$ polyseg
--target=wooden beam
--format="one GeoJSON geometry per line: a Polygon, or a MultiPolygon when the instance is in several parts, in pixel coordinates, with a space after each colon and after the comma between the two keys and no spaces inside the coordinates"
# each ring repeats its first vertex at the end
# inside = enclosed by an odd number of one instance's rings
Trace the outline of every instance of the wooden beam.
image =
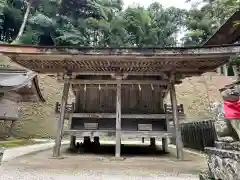
{"type": "MultiPolygon", "coordinates": [[[[167,80],[122,80],[122,83],[123,85],[128,84],[147,84],[151,85],[149,84],[162,85],[168,85],[169,83],[169,81],[167,80]]],[[[70,82],[72,84],[98,84],[96,85],[103,84],[117,84],[116,80],[85,80],[71,79],[70,82]]],[[[61,78],[59,81],[63,82],[62,81],[61,78]]]]}
{"type": "MultiPolygon", "coordinates": [[[[171,132],[161,131],[124,131],[123,129],[121,136],[124,137],[146,137],[148,138],[153,137],[157,138],[166,137],[172,137],[172,133],[171,132]]],[[[64,134],[81,136],[82,137],[87,135],[85,134],[89,134],[90,136],[100,135],[107,136],[109,132],[110,133],[114,133],[117,131],[113,130],[66,130],[65,129],[64,134]]]]}
{"type": "MultiPolygon", "coordinates": [[[[136,70],[136,65],[134,65],[134,61],[132,67],[134,67],[135,67],[135,70],[129,70],[131,67],[127,68],[127,67],[121,70],[123,75],[126,74],[130,75],[149,76],[159,76],[160,73],[169,73],[173,67],[169,65],[169,66],[170,67],[166,68],[160,66],[156,68],[147,68],[149,69],[143,71],[143,68],[139,68],[136,70]]],[[[72,74],[76,73],[80,75],[105,75],[120,74],[117,72],[112,70],[112,68],[108,68],[104,66],[99,66],[96,71],[96,68],[88,68],[86,69],[80,68],[78,63],[74,66],[69,67],[69,72],[70,70],[72,74]],[[86,70],[88,69],[93,69],[91,70],[86,70]]],[[[38,66],[34,66],[28,63],[24,64],[25,60],[24,62],[20,60],[20,62],[30,69],[35,71],[35,72],[48,74],[51,73],[62,73],[66,71],[66,70],[65,66],[57,66],[54,64],[52,65],[50,64],[53,62],[49,61],[50,65],[46,66],[41,64],[41,62],[40,61],[38,66]],[[54,68],[49,67],[49,66],[53,66],[54,68]]],[[[212,70],[212,67],[208,68],[201,69],[193,67],[183,68],[184,67],[179,67],[176,71],[177,74],[184,74],[190,76],[196,76],[200,75],[204,72],[206,72],[212,70]]],[[[68,61],[66,66],[70,65],[77,62],[73,61],[68,61]]],[[[217,65],[219,66],[222,64],[226,63],[225,61],[222,63],[217,65]]],[[[121,61],[119,62],[119,68],[121,65],[121,61]]]]}
{"type": "MultiPolygon", "coordinates": [[[[167,115],[169,121],[170,120],[171,120],[173,116],[170,114],[121,114],[121,118],[128,119],[164,119],[164,121],[167,115]]],[[[108,118],[112,119],[116,118],[116,114],[114,113],[73,113],[72,116],[74,118],[93,118],[108,119],[108,118]]],[[[186,117],[182,114],[179,116],[182,118],[186,117]]]]}
{"type": "MultiPolygon", "coordinates": [[[[181,160],[183,160],[183,146],[181,134],[179,120],[179,115],[178,111],[176,93],[175,89],[174,80],[170,82],[170,95],[172,106],[172,113],[174,125],[175,131],[176,142],[177,152],[177,158],[181,160]]],[[[173,76],[172,74],[173,78],[171,79],[174,79],[174,74],[173,76]]]]}
{"type": "Polygon", "coordinates": [[[122,82],[121,77],[117,77],[116,82],[117,80],[117,88],[116,92],[117,90],[116,97],[116,138],[115,153],[115,157],[120,157],[121,155],[121,84],[122,82]]]}
{"type": "Polygon", "coordinates": [[[61,142],[63,134],[64,121],[65,117],[65,111],[68,97],[70,84],[69,82],[69,78],[66,78],[64,84],[62,96],[61,105],[60,114],[59,118],[57,131],[55,140],[55,144],[53,150],[53,157],[59,157],[60,155],[61,142]]]}
{"type": "MultiPolygon", "coordinates": [[[[167,70],[166,72],[126,72],[121,74],[124,76],[162,76],[164,80],[165,79],[168,79],[168,76],[166,74],[167,70]]],[[[114,76],[119,75],[119,73],[113,72],[96,71],[86,71],[82,72],[72,72],[72,76],[75,77],[79,75],[83,75],[102,76],[114,76]]],[[[196,72],[193,72],[192,68],[191,70],[187,69],[183,69],[187,74],[192,75],[192,74],[196,75],[196,72]]],[[[62,73],[60,71],[57,76],[62,77],[62,73]]],[[[48,75],[55,76],[57,75],[55,74],[50,74],[48,75]]],[[[199,74],[200,76],[200,73],[199,74]]]]}
{"type": "MultiPolygon", "coordinates": [[[[100,85],[101,89],[104,90],[111,89],[116,90],[116,85],[112,84],[97,84],[92,85],[90,84],[86,85],[85,83],[85,85],[81,84],[75,84],[73,85],[72,86],[72,90],[76,92],[81,91],[84,89],[84,92],[91,88],[95,88],[99,89],[99,85],[100,85]]],[[[161,90],[161,92],[169,92],[165,88],[166,85],[146,84],[145,85],[141,84],[140,85],[142,88],[143,89],[147,87],[147,88],[152,87],[156,90],[161,90]]],[[[123,87],[121,88],[126,89],[130,89],[134,88],[135,89],[139,89],[139,84],[125,85],[127,84],[121,86],[123,87]]]]}

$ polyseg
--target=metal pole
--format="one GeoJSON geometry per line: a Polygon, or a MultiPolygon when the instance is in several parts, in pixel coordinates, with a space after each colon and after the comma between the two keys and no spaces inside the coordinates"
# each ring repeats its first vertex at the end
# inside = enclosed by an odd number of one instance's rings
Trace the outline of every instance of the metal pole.
{"type": "Polygon", "coordinates": [[[68,96],[70,84],[69,81],[69,77],[66,77],[64,84],[62,97],[61,104],[60,114],[58,123],[58,127],[55,140],[55,144],[53,150],[53,157],[59,157],[60,155],[61,142],[63,134],[64,120],[65,116],[65,112],[68,96]]]}
{"type": "Polygon", "coordinates": [[[115,157],[120,157],[121,155],[121,78],[118,77],[116,80],[117,81],[116,98],[116,140],[115,153],[115,157]]]}
{"type": "MultiPolygon", "coordinates": [[[[173,119],[175,131],[176,142],[177,154],[177,158],[181,160],[183,160],[183,146],[181,134],[179,121],[179,117],[177,105],[177,101],[175,87],[174,82],[170,82],[170,95],[172,106],[173,119]]],[[[175,79],[174,76],[173,79],[175,79]]]]}

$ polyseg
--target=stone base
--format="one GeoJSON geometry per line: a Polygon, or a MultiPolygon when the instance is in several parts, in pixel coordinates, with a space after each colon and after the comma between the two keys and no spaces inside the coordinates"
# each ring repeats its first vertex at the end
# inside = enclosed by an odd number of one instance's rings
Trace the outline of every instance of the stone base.
{"type": "Polygon", "coordinates": [[[215,143],[215,147],[219,149],[223,149],[228,150],[239,151],[240,153],[240,142],[228,142],[216,141],[215,143]]]}
{"type": "Polygon", "coordinates": [[[65,159],[67,157],[59,156],[57,157],[51,157],[48,159],[59,159],[57,160],[65,159]]]}
{"type": "Polygon", "coordinates": [[[123,157],[113,157],[108,160],[112,161],[123,161],[127,158],[123,157]]]}
{"type": "Polygon", "coordinates": [[[201,172],[199,176],[199,180],[213,180],[213,178],[211,178],[210,173],[207,171],[203,171],[205,172],[201,172]]]}
{"type": "MultiPolygon", "coordinates": [[[[229,143],[230,144],[220,142],[218,143],[217,144],[218,148],[205,148],[205,152],[207,153],[208,157],[209,176],[213,179],[218,180],[240,180],[240,151],[237,151],[238,147],[238,145],[229,143]]],[[[200,177],[203,178],[203,177],[204,176],[200,177]]]]}

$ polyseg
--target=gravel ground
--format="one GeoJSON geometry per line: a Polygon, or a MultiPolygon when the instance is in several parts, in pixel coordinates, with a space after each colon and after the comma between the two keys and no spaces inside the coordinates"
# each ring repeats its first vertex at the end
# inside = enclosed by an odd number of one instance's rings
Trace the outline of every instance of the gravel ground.
{"type": "Polygon", "coordinates": [[[106,169],[107,170],[97,171],[98,170],[91,171],[93,170],[85,171],[76,171],[64,170],[60,172],[51,171],[47,169],[35,170],[25,170],[22,168],[10,169],[5,167],[1,167],[0,170],[0,179],[3,180],[109,180],[143,180],[194,180],[198,180],[197,176],[189,175],[183,175],[175,176],[162,172],[161,174],[157,173],[158,174],[152,174],[152,173],[147,176],[136,175],[136,172],[132,173],[124,171],[120,170],[116,171],[117,170],[112,170],[110,171],[106,169]]]}
{"type": "Polygon", "coordinates": [[[0,167],[0,180],[109,180],[142,180],[140,179],[149,180],[198,180],[198,175],[200,171],[206,167],[205,159],[202,157],[185,153],[185,161],[177,161],[175,155],[175,149],[171,149],[169,154],[163,154],[158,152],[149,155],[147,154],[148,148],[143,146],[137,147],[130,145],[124,147],[122,153],[127,158],[123,161],[119,160],[114,160],[113,157],[112,150],[114,153],[114,147],[110,146],[104,147],[104,152],[108,152],[107,154],[99,152],[96,154],[76,154],[68,153],[64,147],[62,153],[65,158],[63,159],[51,159],[52,150],[48,150],[33,154],[26,155],[12,160],[8,162],[4,162],[0,167]],[[131,154],[132,151],[136,153],[131,154]]]}

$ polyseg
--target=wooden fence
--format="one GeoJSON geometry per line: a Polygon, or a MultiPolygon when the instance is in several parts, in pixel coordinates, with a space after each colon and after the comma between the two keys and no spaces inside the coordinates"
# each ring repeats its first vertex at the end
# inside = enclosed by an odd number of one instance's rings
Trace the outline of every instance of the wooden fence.
{"type": "MultiPolygon", "coordinates": [[[[184,147],[198,150],[203,151],[205,147],[214,147],[214,143],[217,138],[215,129],[214,122],[211,120],[207,121],[202,121],[194,122],[184,123],[180,125],[181,129],[182,138],[184,147]]],[[[173,139],[172,138],[172,143],[175,144],[175,140],[173,139]]]]}

